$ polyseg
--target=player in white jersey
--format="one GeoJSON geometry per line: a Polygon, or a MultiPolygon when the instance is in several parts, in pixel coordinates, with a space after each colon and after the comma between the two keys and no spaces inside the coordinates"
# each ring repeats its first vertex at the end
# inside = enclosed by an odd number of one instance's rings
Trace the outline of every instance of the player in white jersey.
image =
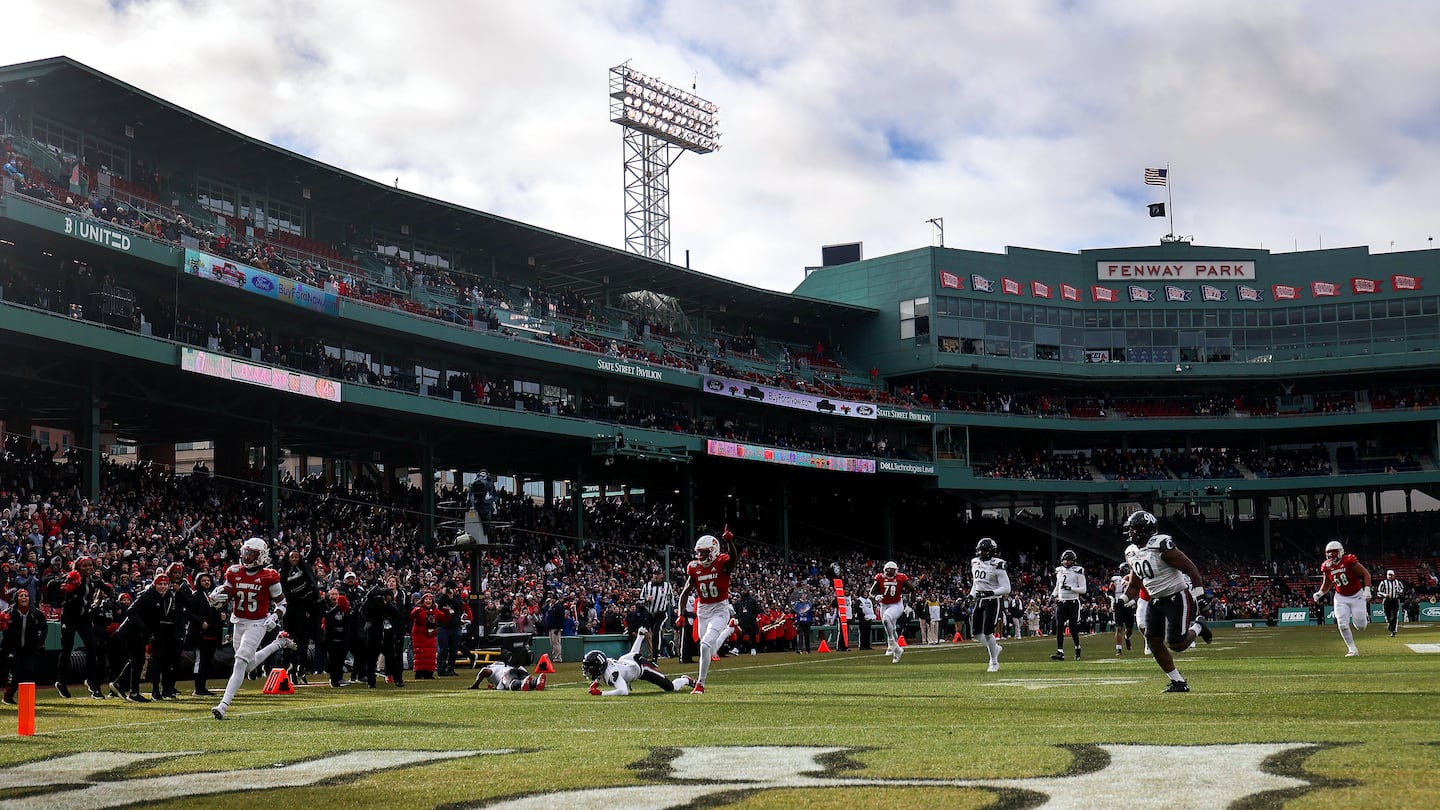
{"type": "Polygon", "coordinates": [[[683,675],[673,680],[668,678],[648,659],[640,655],[640,650],[645,644],[648,628],[640,628],[637,632],[637,638],[630,651],[618,658],[610,658],[599,650],[592,650],[586,653],[582,660],[582,672],[591,679],[590,694],[598,696],[624,696],[630,693],[630,683],[638,679],[652,683],[668,693],[693,687],[695,680],[689,676],[683,675]],[[613,686],[609,690],[601,691],[602,684],[613,686]]]}
{"type": "Polygon", "coordinates": [[[976,554],[971,563],[972,585],[970,593],[976,600],[972,608],[970,627],[972,638],[980,639],[985,645],[989,653],[988,673],[999,671],[999,654],[1003,649],[993,637],[1000,619],[1004,598],[1012,592],[1006,562],[998,556],[998,544],[992,538],[984,537],[977,542],[976,554]]]}
{"type": "Polygon", "coordinates": [[[1137,549],[1131,558],[1132,576],[1126,592],[1127,597],[1135,598],[1143,585],[1149,597],[1144,625],[1148,643],[1157,664],[1171,681],[1165,692],[1189,692],[1188,684],[1178,671],[1171,653],[1187,650],[1197,636],[1208,644],[1212,641],[1211,631],[1199,617],[1195,599],[1204,589],[1198,585],[1202,578],[1198,568],[1174,543],[1171,536],[1157,533],[1158,522],[1150,512],[1136,511],[1125,522],[1126,532],[1137,549]]]}
{"type": "Polygon", "coordinates": [[[495,689],[503,691],[537,691],[544,690],[546,685],[546,674],[531,675],[522,667],[509,665],[505,663],[493,663],[481,669],[476,679],[468,689],[479,689],[482,681],[487,689],[495,689]]]}
{"type": "Polygon", "coordinates": [[[1131,648],[1131,637],[1136,626],[1136,614],[1135,603],[1126,597],[1125,593],[1132,570],[1130,565],[1127,561],[1120,566],[1118,574],[1111,578],[1110,593],[1114,626],[1116,657],[1123,656],[1123,651],[1131,648]]]}
{"type": "Polygon", "coordinates": [[[1052,592],[1055,602],[1055,628],[1057,649],[1051,660],[1063,661],[1065,657],[1063,646],[1065,630],[1068,626],[1074,647],[1076,660],[1081,659],[1080,626],[1080,605],[1087,592],[1087,584],[1084,570],[1078,563],[1076,552],[1066,549],[1061,556],[1060,565],[1055,570],[1056,583],[1052,592]]]}

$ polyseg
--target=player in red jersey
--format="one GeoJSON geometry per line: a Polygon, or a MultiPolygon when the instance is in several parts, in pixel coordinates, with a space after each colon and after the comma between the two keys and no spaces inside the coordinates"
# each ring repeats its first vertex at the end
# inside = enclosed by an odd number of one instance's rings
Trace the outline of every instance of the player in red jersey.
{"type": "MultiPolygon", "coordinates": [[[[738,556],[733,536],[727,525],[719,539],[708,534],[702,536],[695,542],[695,559],[689,562],[686,568],[686,581],[678,597],[678,604],[684,605],[691,592],[696,594],[696,623],[700,641],[699,674],[691,694],[704,694],[705,682],[711,662],[733,630],[731,622],[730,581],[738,556]]],[[[682,617],[677,623],[678,628],[684,626],[682,617]]]]}
{"type": "Polygon", "coordinates": [[[1346,554],[1340,541],[1331,541],[1326,546],[1325,559],[1321,567],[1323,579],[1320,590],[1313,595],[1318,604],[1327,593],[1334,592],[1334,614],[1339,632],[1347,647],[1346,657],[1358,656],[1351,628],[1363,630],[1368,626],[1369,614],[1368,602],[1371,596],[1372,576],[1354,554],[1346,554]]]}
{"type": "Polygon", "coordinates": [[[232,602],[232,644],[235,652],[233,669],[222,699],[211,711],[216,720],[224,720],[227,711],[247,673],[258,663],[264,661],[280,649],[293,649],[296,645],[283,631],[267,646],[257,650],[265,635],[278,626],[286,610],[280,575],[271,567],[267,544],[260,537],[251,537],[242,544],[240,564],[232,565],[224,572],[223,583],[210,593],[212,603],[222,607],[227,601],[232,602]]]}
{"type": "Polygon", "coordinates": [[[915,594],[914,586],[910,584],[908,576],[899,572],[897,563],[890,561],[885,564],[882,573],[875,575],[869,594],[876,598],[880,615],[887,638],[887,652],[892,658],[892,663],[898,663],[904,650],[899,644],[898,637],[903,628],[898,625],[904,613],[906,593],[915,594]]]}

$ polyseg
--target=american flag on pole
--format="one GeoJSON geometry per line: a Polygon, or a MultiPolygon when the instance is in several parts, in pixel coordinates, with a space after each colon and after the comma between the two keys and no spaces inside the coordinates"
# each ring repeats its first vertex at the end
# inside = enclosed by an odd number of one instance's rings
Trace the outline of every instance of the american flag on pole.
{"type": "Polygon", "coordinates": [[[1146,168],[1144,171],[1144,181],[1146,185],[1163,186],[1167,186],[1168,182],[1168,168],[1146,168]]]}

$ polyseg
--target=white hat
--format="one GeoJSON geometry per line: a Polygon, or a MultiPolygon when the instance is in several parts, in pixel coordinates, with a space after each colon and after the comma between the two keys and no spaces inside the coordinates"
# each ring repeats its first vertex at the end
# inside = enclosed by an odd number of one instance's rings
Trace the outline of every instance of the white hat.
{"type": "Polygon", "coordinates": [[[1387,569],[1386,573],[1387,577],[1390,576],[1394,576],[1396,572],[1392,569],[1387,569]]]}

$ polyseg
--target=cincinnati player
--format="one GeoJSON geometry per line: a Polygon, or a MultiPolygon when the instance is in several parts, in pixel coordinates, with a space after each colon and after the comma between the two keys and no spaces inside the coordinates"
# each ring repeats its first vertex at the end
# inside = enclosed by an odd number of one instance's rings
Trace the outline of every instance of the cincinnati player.
{"type": "Polygon", "coordinates": [[[1138,511],[1127,517],[1124,526],[1131,542],[1135,543],[1137,549],[1131,557],[1132,575],[1126,591],[1126,597],[1135,598],[1143,587],[1150,596],[1143,625],[1154,660],[1171,681],[1164,692],[1189,692],[1188,684],[1176,667],[1172,654],[1189,648],[1197,636],[1208,644],[1212,642],[1212,634],[1207,625],[1199,619],[1195,599],[1204,589],[1198,585],[1202,577],[1197,567],[1175,544],[1169,535],[1157,533],[1158,522],[1150,512],[1138,511]]]}
{"type": "Polygon", "coordinates": [[[1314,594],[1315,602],[1321,602],[1326,593],[1334,592],[1333,602],[1334,614],[1339,632],[1347,647],[1346,657],[1358,656],[1351,628],[1363,630],[1369,625],[1368,602],[1371,596],[1372,576],[1354,554],[1347,554],[1339,541],[1331,541],[1326,545],[1325,558],[1321,566],[1323,578],[1320,590],[1314,594]]]}
{"type": "Polygon", "coordinates": [[[1063,646],[1065,629],[1068,625],[1075,650],[1075,659],[1080,660],[1082,653],[1080,639],[1080,612],[1081,600],[1087,593],[1087,584],[1084,570],[1079,564],[1075,551],[1067,549],[1061,555],[1060,564],[1055,570],[1056,582],[1052,592],[1055,602],[1055,626],[1057,651],[1051,656],[1052,660],[1063,661],[1065,657],[1063,646]]]}
{"type": "Polygon", "coordinates": [[[898,663],[905,648],[899,645],[899,622],[904,613],[906,593],[915,594],[915,589],[910,583],[908,576],[899,572],[897,563],[890,561],[885,563],[882,573],[876,574],[869,593],[876,598],[887,639],[887,652],[892,658],[892,663],[898,663]]]}
{"type": "Polygon", "coordinates": [[[695,680],[686,675],[670,680],[648,659],[639,654],[647,639],[649,628],[641,627],[637,632],[637,637],[630,651],[617,659],[608,657],[601,650],[592,650],[586,653],[582,660],[582,673],[591,680],[589,693],[596,696],[624,696],[630,693],[630,683],[638,679],[652,683],[667,692],[671,692],[693,687],[695,680]],[[612,689],[601,691],[601,684],[611,685],[612,689]]]}
{"type": "Polygon", "coordinates": [[[1126,594],[1130,581],[1137,579],[1133,573],[1133,565],[1132,561],[1139,552],[1139,547],[1132,543],[1126,546],[1124,553],[1127,567],[1131,568],[1132,572],[1124,577],[1123,585],[1117,593],[1117,598],[1128,606],[1133,609],[1135,616],[1135,624],[1146,641],[1144,651],[1145,656],[1152,655],[1146,632],[1146,623],[1149,600],[1148,592],[1142,586],[1137,595],[1133,599],[1126,594]]]}
{"type": "Polygon", "coordinates": [[[1127,562],[1121,565],[1117,574],[1111,578],[1110,589],[1112,612],[1115,629],[1115,641],[1116,657],[1123,656],[1123,651],[1131,648],[1131,637],[1136,626],[1136,612],[1135,603],[1128,600],[1124,593],[1128,585],[1128,578],[1131,574],[1131,565],[1127,562]]]}
{"type": "Polygon", "coordinates": [[[547,674],[530,675],[524,667],[513,666],[503,663],[493,663],[480,670],[475,681],[467,688],[472,690],[479,689],[482,681],[487,689],[497,689],[503,691],[520,691],[524,692],[545,690],[547,674]]]}
{"type": "Polygon", "coordinates": [[[984,537],[977,542],[976,554],[971,563],[972,582],[971,595],[976,600],[972,608],[970,626],[972,638],[977,638],[983,641],[989,653],[988,673],[1000,671],[998,659],[1002,648],[994,638],[995,627],[1001,619],[1001,609],[1005,598],[1011,591],[1006,562],[998,556],[998,544],[992,538],[984,537]]]}
{"type": "Polygon", "coordinates": [[[279,573],[270,564],[267,543],[259,537],[251,537],[241,545],[241,562],[227,568],[223,577],[223,583],[210,593],[211,603],[222,608],[227,601],[232,601],[232,644],[234,648],[234,665],[222,699],[211,711],[215,719],[224,720],[229,707],[246,675],[257,664],[264,661],[281,649],[293,649],[297,646],[283,631],[263,649],[258,647],[266,634],[278,627],[286,611],[286,606],[279,573]]]}
{"type": "MultiPolygon", "coordinates": [[[[735,630],[731,622],[731,606],[729,600],[732,573],[738,558],[733,535],[726,525],[720,538],[707,534],[698,538],[695,544],[695,559],[689,562],[686,568],[686,581],[678,597],[678,603],[684,606],[692,591],[696,594],[696,622],[700,645],[698,677],[691,694],[705,694],[705,682],[712,659],[716,657],[722,645],[735,630]]],[[[677,627],[683,627],[684,617],[677,620],[677,627]]]]}

